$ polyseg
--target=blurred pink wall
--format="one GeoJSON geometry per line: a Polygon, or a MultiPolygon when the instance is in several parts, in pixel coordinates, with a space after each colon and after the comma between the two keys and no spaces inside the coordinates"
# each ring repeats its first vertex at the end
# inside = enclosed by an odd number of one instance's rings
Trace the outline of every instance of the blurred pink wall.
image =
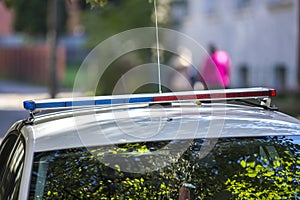
{"type": "Polygon", "coordinates": [[[7,9],[2,1],[1,3],[0,1],[0,36],[3,35],[8,35],[12,33],[13,15],[13,14],[12,10],[7,9]]]}
{"type": "MultiPolygon", "coordinates": [[[[8,47],[0,48],[0,76],[17,80],[21,81],[25,81],[33,83],[37,83],[47,85],[50,75],[50,67],[48,63],[50,54],[50,47],[45,44],[40,44],[40,45],[16,47],[8,47]]],[[[66,63],[66,59],[65,48],[62,46],[58,46],[57,53],[57,72],[58,80],[62,80],[64,76],[66,63]]]]}

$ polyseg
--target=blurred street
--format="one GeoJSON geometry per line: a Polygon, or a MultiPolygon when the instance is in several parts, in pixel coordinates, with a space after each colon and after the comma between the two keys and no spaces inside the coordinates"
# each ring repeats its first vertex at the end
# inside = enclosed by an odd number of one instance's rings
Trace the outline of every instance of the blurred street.
{"type": "Polygon", "coordinates": [[[12,124],[18,120],[24,119],[28,116],[28,112],[23,109],[22,104],[23,100],[28,99],[44,98],[47,96],[47,92],[46,88],[33,86],[22,83],[4,80],[0,80],[0,137],[4,137],[3,136],[12,124]]]}
{"type": "MultiPolygon", "coordinates": [[[[0,78],[0,137],[2,137],[13,123],[17,121],[28,117],[28,111],[23,110],[23,101],[33,99],[42,99],[49,98],[49,94],[46,92],[48,91],[46,87],[34,86],[24,83],[17,82],[13,81],[1,80],[0,78]]],[[[72,92],[65,92],[60,94],[59,92],[58,97],[68,97],[72,96],[72,92]]]]}

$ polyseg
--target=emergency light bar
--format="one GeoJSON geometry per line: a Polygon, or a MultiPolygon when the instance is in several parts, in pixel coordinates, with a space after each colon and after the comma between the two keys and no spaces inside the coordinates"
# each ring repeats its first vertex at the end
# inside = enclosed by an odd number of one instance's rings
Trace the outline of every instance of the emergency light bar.
{"type": "Polygon", "coordinates": [[[261,98],[268,98],[276,96],[276,90],[267,88],[249,88],[245,89],[225,89],[211,90],[195,91],[167,93],[150,94],[140,94],[122,95],[104,96],[86,97],[64,98],[59,99],[37,100],[24,101],[23,104],[25,109],[28,110],[33,111],[37,109],[43,109],[41,110],[49,109],[66,108],[91,106],[100,105],[122,104],[139,103],[150,103],[169,102],[176,101],[199,100],[207,100],[211,101],[218,100],[246,99],[261,98]]]}

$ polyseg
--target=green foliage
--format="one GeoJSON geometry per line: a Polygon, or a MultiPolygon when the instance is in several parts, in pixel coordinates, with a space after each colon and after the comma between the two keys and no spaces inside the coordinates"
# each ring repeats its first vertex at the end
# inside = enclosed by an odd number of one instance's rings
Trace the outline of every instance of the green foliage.
{"type": "Polygon", "coordinates": [[[237,195],[238,199],[282,199],[283,197],[286,199],[291,199],[295,197],[295,193],[300,193],[300,188],[296,186],[300,181],[300,171],[295,168],[295,166],[299,165],[299,160],[296,161],[295,158],[290,157],[289,161],[285,161],[280,158],[275,158],[275,160],[271,162],[265,159],[261,162],[247,162],[243,160],[241,162],[241,166],[245,169],[245,173],[236,174],[230,179],[227,180],[225,184],[228,186],[227,190],[231,192],[236,195],[237,195]],[[263,183],[263,186],[260,184],[263,183]]]}
{"type": "Polygon", "coordinates": [[[128,0],[124,1],[109,1],[105,6],[100,8],[95,5],[93,10],[89,10],[83,11],[82,16],[82,21],[87,33],[88,37],[88,46],[93,47],[103,40],[113,35],[121,32],[127,30],[140,27],[145,27],[153,25],[151,17],[153,10],[153,6],[146,1],[140,0],[128,0]]]}
{"type": "Polygon", "coordinates": [[[45,35],[47,31],[47,8],[48,0],[42,0],[44,1],[37,0],[33,0],[29,1],[25,0],[18,0],[13,2],[13,6],[15,13],[15,21],[14,25],[16,31],[21,31],[26,32],[26,33],[35,35],[36,34],[40,34],[45,35]]]}
{"type": "Polygon", "coordinates": [[[62,83],[62,85],[64,88],[68,88],[71,89],[73,87],[77,72],[78,72],[78,67],[76,66],[67,66],[66,69],[62,83]]]}
{"type": "MultiPolygon", "coordinates": [[[[114,35],[127,30],[141,27],[154,26],[151,17],[153,13],[153,5],[146,0],[109,0],[104,7],[100,7],[96,3],[92,10],[84,10],[82,13],[82,22],[88,37],[86,45],[89,48],[93,48],[99,44],[102,41],[114,35]]],[[[117,81],[120,80],[121,76],[134,67],[144,63],[148,63],[151,56],[151,54],[144,51],[135,51],[119,58],[109,66],[100,80],[96,95],[102,95],[111,94],[117,81]],[[148,60],[142,61],[147,55],[148,60]]],[[[119,47],[115,45],[116,51],[117,51],[119,47]]]]}
{"type": "Polygon", "coordinates": [[[100,5],[102,7],[107,4],[107,1],[109,0],[86,0],[87,3],[91,5],[91,8],[94,8],[95,6],[96,5],[100,5]]]}
{"type": "MultiPolygon", "coordinates": [[[[14,10],[15,15],[14,18],[14,27],[16,31],[23,32],[33,36],[46,36],[47,30],[47,21],[49,10],[48,6],[49,0],[6,0],[6,5],[14,10]]],[[[66,10],[65,5],[65,1],[58,0],[58,24],[57,28],[59,33],[64,32],[67,18],[66,10]]]]}
{"type": "MultiPolygon", "coordinates": [[[[90,4],[91,8],[93,8],[97,5],[100,5],[101,7],[105,6],[108,2],[110,0],[86,0],[86,3],[90,4]]],[[[150,4],[152,1],[152,0],[148,0],[150,4]]]]}
{"type": "Polygon", "coordinates": [[[260,157],[256,156],[241,160],[240,164],[244,171],[234,175],[225,182],[227,186],[227,190],[236,195],[237,199],[294,199],[296,194],[300,194],[300,189],[299,185],[300,181],[300,170],[299,166],[300,162],[300,158],[295,156],[289,151],[284,151],[284,153],[281,157],[275,156],[271,159],[266,157],[260,157]]]}
{"type": "MultiPolygon", "coordinates": [[[[81,18],[87,37],[86,47],[90,48],[94,48],[104,40],[121,32],[136,28],[145,27],[153,27],[155,24],[153,20],[154,9],[152,1],[144,0],[113,0],[103,1],[87,0],[88,3],[93,4],[91,9],[83,10],[81,18]]],[[[154,57],[152,49],[143,49],[131,52],[118,58],[109,66],[100,66],[103,67],[107,67],[105,72],[102,76],[98,86],[97,91],[91,91],[97,93],[94,95],[103,95],[112,94],[116,84],[126,72],[135,67],[145,63],[153,62],[152,58],[154,57]]],[[[153,86],[148,86],[137,89],[140,91],[146,92],[153,91],[153,86]]],[[[158,24],[161,26],[167,26],[169,17],[168,9],[167,8],[164,24],[158,24]]],[[[124,85],[123,93],[127,93],[133,88],[128,87],[124,85]],[[125,91],[127,87],[129,91],[125,91]]],[[[164,7],[161,4],[169,8],[169,3],[158,3],[158,6],[164,7]]],[[[120,43],[113,46],[116,52],[118,52],[120,43]]],[[[133,81],[130,81],[134,86],[133,81]]]]}

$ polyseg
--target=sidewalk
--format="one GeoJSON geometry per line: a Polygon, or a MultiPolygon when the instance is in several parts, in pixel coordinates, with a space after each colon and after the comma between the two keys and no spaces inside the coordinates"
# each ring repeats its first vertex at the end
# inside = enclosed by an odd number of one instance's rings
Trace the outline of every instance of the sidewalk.
{"type": "Polygon", "coordinates": [[[46,87],[36,86],[31,85],[21,82],[6,80],[1,80],[0,78],[0,94],[6,93],[7,94],[15,93],[16,94],[34,94],[47,93],[47,89],[46,87]]]}
{"type": "MultiPolygon", "coordinates": [[[[50,96],[46,87],[39,86],[35,86],[28,84],[23,83],[21,82],[2,80],[0,78],[0,110],[23,110],[23,101],[25,100],[38,99],[43,99],[50,98],[50,96]]],[[[70,92],[63,92],[58,94],[57,97],[72,97],[72,91],[68,91],[70,92]]]]}

